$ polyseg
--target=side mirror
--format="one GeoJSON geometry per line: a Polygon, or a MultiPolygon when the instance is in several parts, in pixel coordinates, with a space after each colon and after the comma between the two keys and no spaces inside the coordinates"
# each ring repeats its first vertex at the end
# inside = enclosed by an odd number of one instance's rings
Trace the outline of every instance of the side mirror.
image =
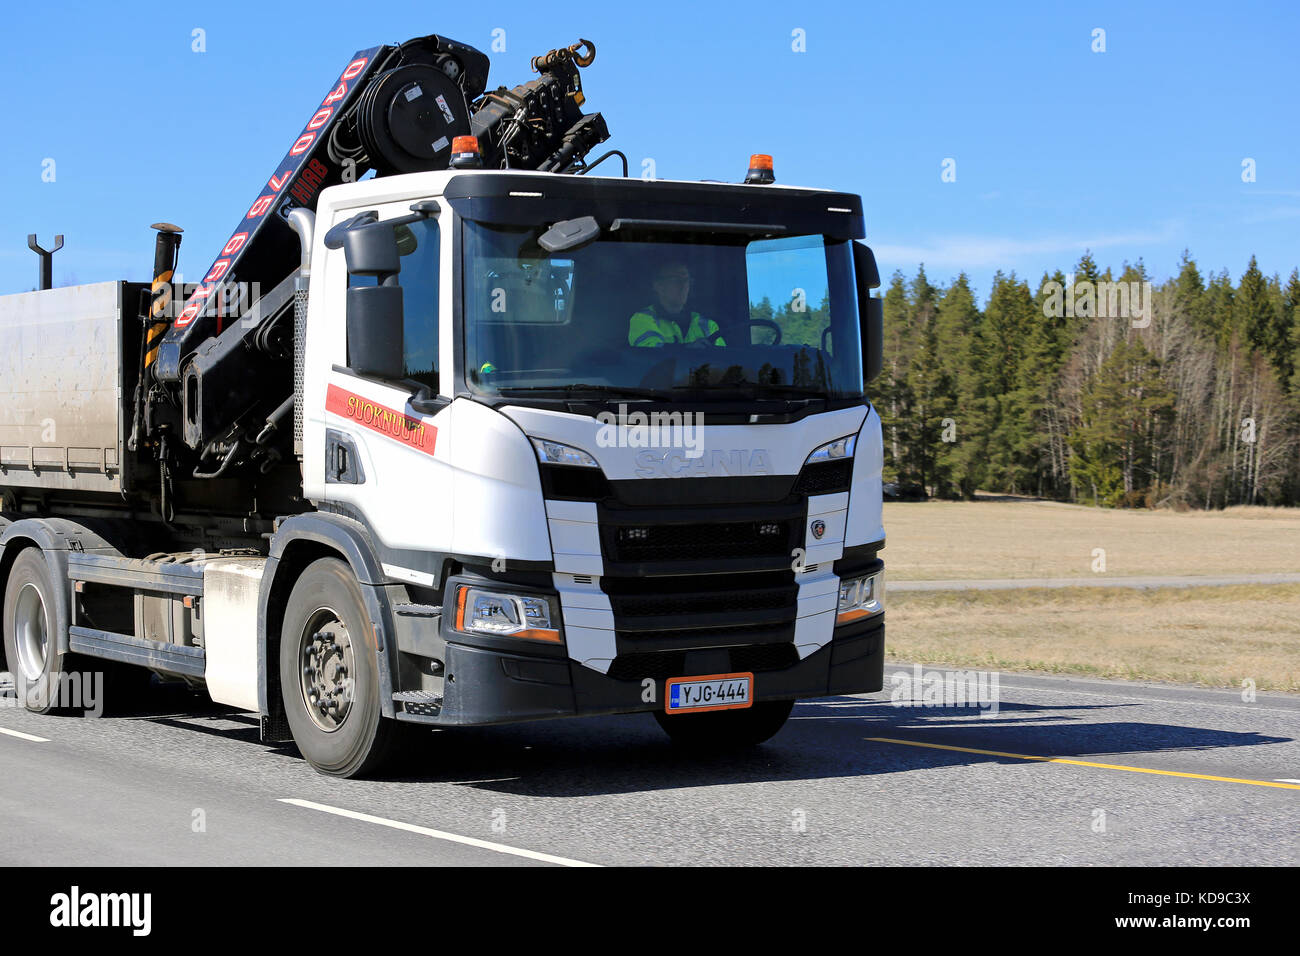
{"type": "Polygon", "coordinates": [[[392,222],[376,222],[355,225],[345,231],[342,237],[342,244],[349,274],[356,276],[373,276],[381,280],[400,271],[400,257],[396,230],[392,222]]]}
{"type": "Polygon", "coordinates": [[[856,240],[853,246],[855,271],[859,308],[860,330],[863,353],[864,384],[873,380],[881,373],[883,362],[883,301],[871,296],[871,290],[880,287],[880,277],[874,254],[868,246],[856,240]]]}
{"type": "Polygon", "coordinates": [[[883,299],[872,297],[867,300],[863,330],[864,372],[864,384],[873,381],[880,374],[883,364],[883,299]]]}
{"type": "Polygon", "coordinates": [[[397,225],[393,221],[375,222],[365,214],[355,218],[336,236],[327,236],[343,248],[349,276],[373,278],[375,285],[356,285],[348,289],[346,303],[348,366],[357,373],[395,380],[405,376],[403,332],[404,318],[402,289],[398,283],[400,268],[400,252],[397,225]]]}
{"type": "Polygon", "coordinates": [[[397,381],[405,376],[403,336],[403,291],[399,285],[394,285],[362,286],[349,288],[347,294],[347,335],[348,367],[359,373],[397,381]]]}

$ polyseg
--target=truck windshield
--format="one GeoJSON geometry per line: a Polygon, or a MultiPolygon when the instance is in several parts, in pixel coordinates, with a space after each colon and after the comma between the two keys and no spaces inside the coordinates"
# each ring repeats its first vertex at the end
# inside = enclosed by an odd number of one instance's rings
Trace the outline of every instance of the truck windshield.
{"type": "Polygon", "coordinates": [[[571,251],[548,253],[537,242],[545,227],[514,227],[466,221],[464,267],[466,379],[472,391],[485,396],[515,398],[650,398],[672,401],[763,399],[850,399],[862,396],[861,349],[850,243],[818,236],[760,237],[605,231],[597,240],[571,251]]]}

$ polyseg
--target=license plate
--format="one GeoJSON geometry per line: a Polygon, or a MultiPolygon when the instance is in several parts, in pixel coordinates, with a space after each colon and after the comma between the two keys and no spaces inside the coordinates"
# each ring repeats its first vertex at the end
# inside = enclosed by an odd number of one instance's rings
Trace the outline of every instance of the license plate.
{"type": "Polygon", "coordinates": [[[746,708],[752,706],[752,690],[753,674],[748,672],[684,678],[675,678],[667,680],[665,696],[665,713],[698,712],[746,708]]]}

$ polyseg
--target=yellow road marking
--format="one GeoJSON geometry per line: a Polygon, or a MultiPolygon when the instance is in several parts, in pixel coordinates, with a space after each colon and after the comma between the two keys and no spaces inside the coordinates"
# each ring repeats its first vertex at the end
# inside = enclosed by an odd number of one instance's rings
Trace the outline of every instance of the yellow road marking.
{"type": "Polygon", "coordinates": [[[1296,790],[1300,790],[1300,785],[1296,784],[1172,771],[1076,760],[1065,758],[1021,754],[881,737],[865,738],[872,741],[926,748],[937,749],[1031,761],[1046,762],[1159,775],[1296,790]]]}

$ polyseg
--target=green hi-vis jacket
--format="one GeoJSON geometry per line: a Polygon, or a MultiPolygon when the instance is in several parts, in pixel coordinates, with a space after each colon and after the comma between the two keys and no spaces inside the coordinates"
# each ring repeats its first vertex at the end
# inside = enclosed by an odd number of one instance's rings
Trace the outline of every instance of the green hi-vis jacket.
{"type": "MultiPolygon", "coordinates": [[[[703,339],[719,330],[718,324],[712,320],[705,320],[693,311],[684,338],[680,327],[674,319],[657,317],[655,306],[651,305],[634,314],[629,321],[628,342],[635,346],[659,346],[670,343],[683,344],[703,339]]],[[[713,340],[714,345],[724,346],[726,342],[719,337],[713,340]]]]}

